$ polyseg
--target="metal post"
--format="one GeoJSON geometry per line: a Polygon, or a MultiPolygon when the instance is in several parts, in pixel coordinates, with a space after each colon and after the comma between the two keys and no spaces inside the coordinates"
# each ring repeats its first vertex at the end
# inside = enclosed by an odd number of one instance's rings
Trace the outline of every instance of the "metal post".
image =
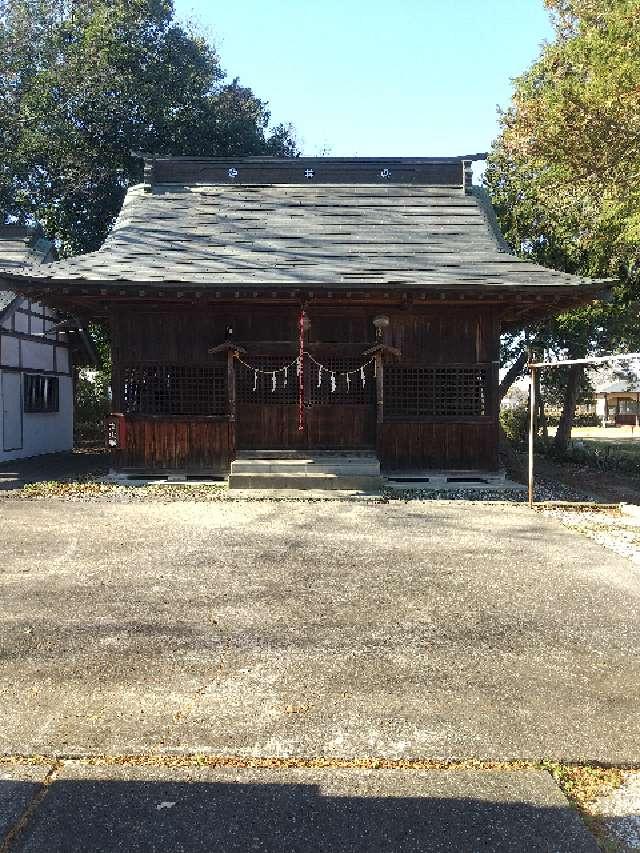
{"type": "Polygon", "coordinates": [[[536,407],[537,403],[536,396],[536,367],[530,367],[530,377],[531,375],[529,401],[530,407],[528,453],[528,494],[529,508],[533,508],[534,500],[534,439],[536,420],[536,407]]]}

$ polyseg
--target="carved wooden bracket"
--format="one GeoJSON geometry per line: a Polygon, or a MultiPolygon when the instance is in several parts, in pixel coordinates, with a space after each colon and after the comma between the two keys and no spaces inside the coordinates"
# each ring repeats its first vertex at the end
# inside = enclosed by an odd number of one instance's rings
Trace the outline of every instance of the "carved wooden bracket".
{"type": "Polygon", "coordinates": [[[379,354],[383,357],[388,356],[395,358],[401,358],[401,351],[394,347],[382,343],[378,343],[365,351],[362,356],[370,356],[379,354]]]}
{"type": "Polygon", "coordinates": [[[246,354],[247,351],[236,343],[230,340],[226,340],[226,341],[214,347],[208,349],[208,354],[231,353],[236,358],[246,354]]]}

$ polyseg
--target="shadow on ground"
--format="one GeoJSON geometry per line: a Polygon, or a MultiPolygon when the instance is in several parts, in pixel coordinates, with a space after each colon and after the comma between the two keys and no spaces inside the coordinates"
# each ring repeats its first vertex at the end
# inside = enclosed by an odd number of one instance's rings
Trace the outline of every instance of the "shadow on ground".
{"type": "MultiPolygon", "coordinates": [[[[425,787],[424,776],[403,775],[393,780],[393,791],[388,791],[387,774],[367,775],[366,791],[344,792],[344,777],[337,775],[337,784],[291,784],[227,782],[72,779],[55,780],[19,830],[10,830],[7,849],[15,853],[102,853],[149,851],[164,853],[205,851],[285,853],[348,853],[408,853],[452,851],[456,853],[530,853],[597,853],[597,845],[576,814],[550,789],[538,786],[530,803],[517,800],[523,793],[520,783],[508,779],[519,774],[492,774],[475,774],[488,784],[488,797],[468,783],[467,775],[452,781],[452,774],[433,774],[425,787]],[[470,796],[451,793],[462,786],[470,796]]],[[[0,782],[0,800],[10,792],[15,802],[23,804],[39,793],[30,783],[0,782]]]]}
{"type": "Polygon", "coordinates": [[[97,449],[79,449],[69,452],[46,454],[30,458],[0,463],[0,492],[21,489],[25,484],[73,479],[95,475],[103,475],[108,471],[110,463],[110,453],[97,449]]]}

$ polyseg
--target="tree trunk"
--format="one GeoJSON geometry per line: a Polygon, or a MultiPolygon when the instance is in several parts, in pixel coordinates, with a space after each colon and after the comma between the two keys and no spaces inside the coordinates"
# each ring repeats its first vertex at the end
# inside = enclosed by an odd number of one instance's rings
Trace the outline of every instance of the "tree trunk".
{"type": "Polygon", "coordinates": [[[523,457],[516,452],[504,431],[501,424],[498,424],[499,437],[498,442],[499,454],[503,463],[508,471],[515,480],[519,482],[526,482],[526,466],[523,457]]]}
{"type": "MultiPolygon", "coordinates": [[[[502,425],[498,422],[499,442],[499,454],[504,465],[515,480],[522,482],[526,481],[526,469],[522,457],[515,451],[503,429],[502,425]]],[[[525,347],[520,353],[499,384],[497,397],[499,409],[500,403],[511,387],[523,372],[528,360],[528,351],[525,347]]]]}
{"type": "Polygon", "coordinates": [[[541,379],[540,370],[536,370],[536,396],[538,412],[537,413],[537,420],[539,432],[541,431],[543,437],[546,441],[548,438],[548,425],[544,405],[544,400],[541,389],[541,379]]]}
{"type": "Polygon", "coordinates": [[[511,366],[499,384],[498,393],[498,402],[502,400],[513,384],[519,377],[522,373],[527,362],[528,356],[527,350],[524,348],[520,354],[511,366]]]}
{"type": "Polygon", "coordinates": [[[567,384],[564,397],[563,408],[553,445],[554,452],[561,456],[566,453],[571,436],[571,432],[573,424],[578,394],[584,373],[584,367],[580,365],[571,365],[568,370],[567,384]]]}

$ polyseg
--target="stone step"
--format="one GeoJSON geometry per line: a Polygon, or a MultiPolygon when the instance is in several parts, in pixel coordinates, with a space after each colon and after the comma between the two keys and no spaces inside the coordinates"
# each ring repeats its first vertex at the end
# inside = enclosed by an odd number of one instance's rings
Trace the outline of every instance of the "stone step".
{"type": "Polygon", "coordinates": [[[258,460],[236,459],[231,464],[231,474],[247,473],[258,474],[267,473],[312,475],[317,474],[325,474],[353,476],[380,476],[380,462],[376,459],[369,459],[353,458],[337,460],[339,459],[324,459],[258,460]]]}
{"type": "Polygon", "coordinates": [[[372,476],[349,474],[319,473],[275,473],[271,472],[257,473],[236,473],[232,471],[229,477],[229,489],[260,489],[267,490],[278,489],[315,490],[356,490],[366,492],[380,491],[383,481],[380,476],[372,476]]]}
{"type": "Polygon", "coordinates": [[[314,450],[279,449],[275,450],[238,450],[237,455],[238,460],[300,460],[353,459],[377,459],[376,452],[368,450],[314,450]]]}

